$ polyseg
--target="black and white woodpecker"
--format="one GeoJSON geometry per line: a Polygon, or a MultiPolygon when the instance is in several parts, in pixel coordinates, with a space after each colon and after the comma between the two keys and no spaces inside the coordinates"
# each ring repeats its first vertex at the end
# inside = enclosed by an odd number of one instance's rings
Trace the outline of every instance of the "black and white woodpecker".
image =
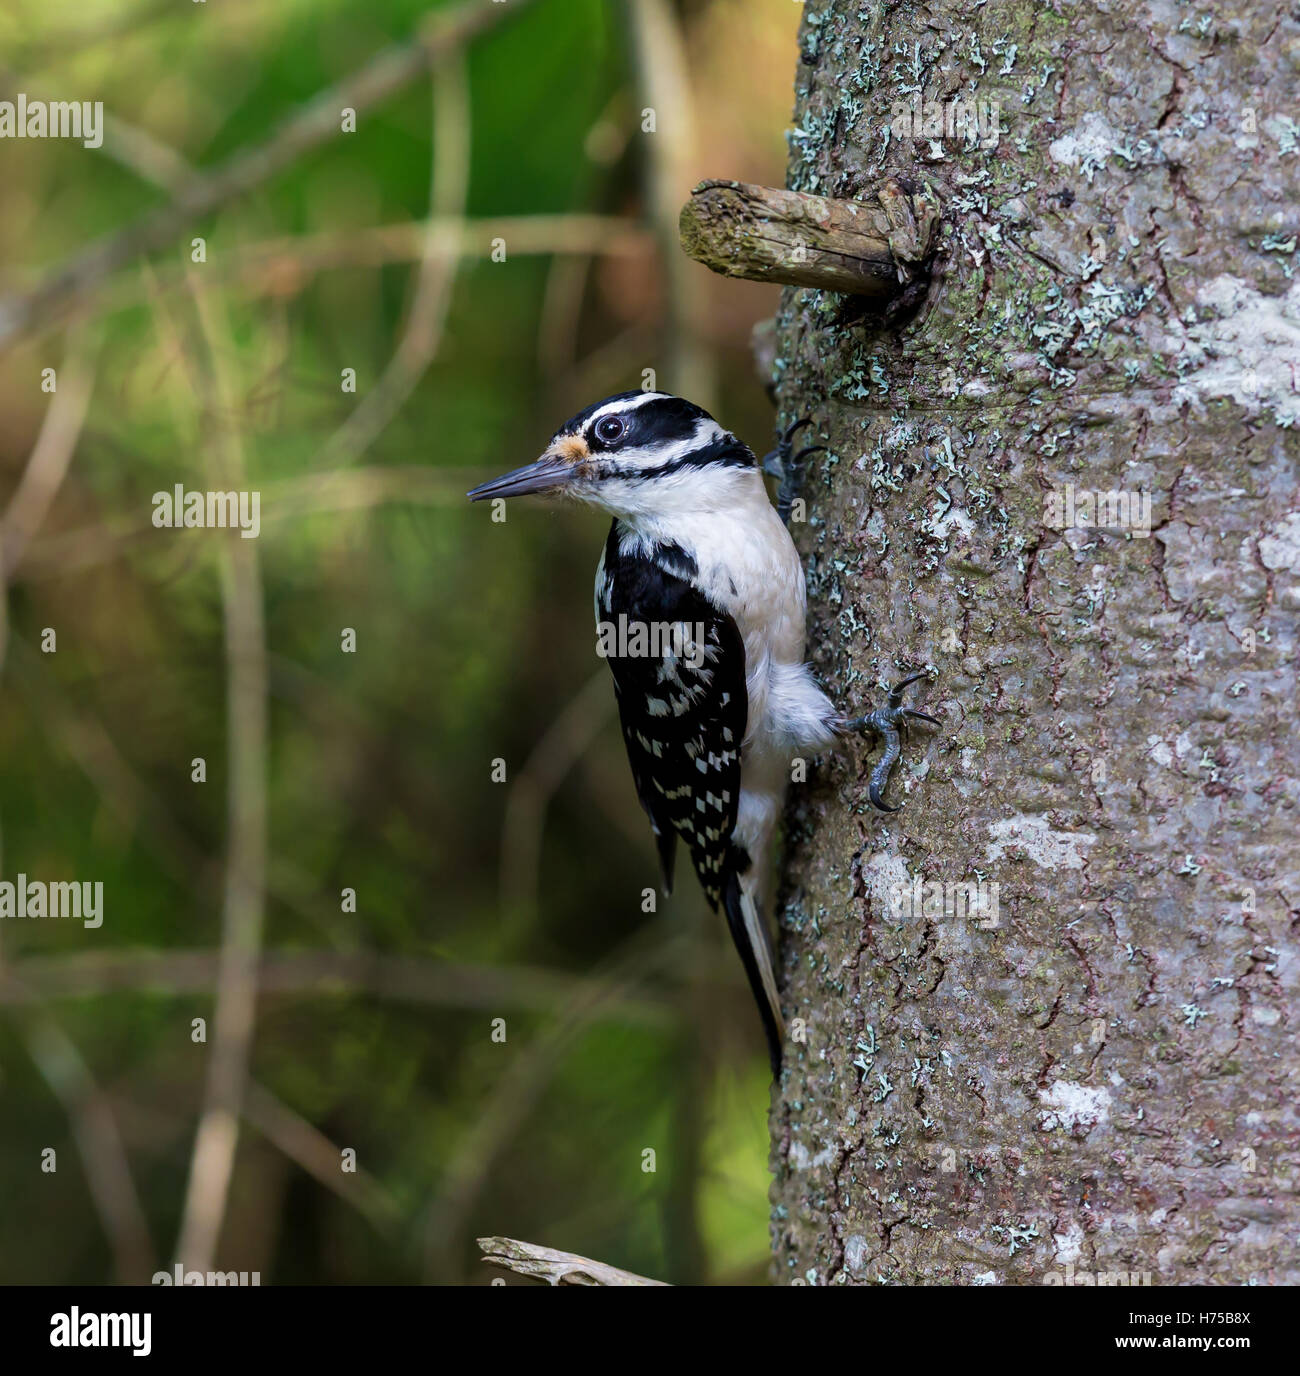
{"type": "Polygon", "coordinates": [[[784,1030],[762,895],[792,760],[824,750],[845,732],[869,729],[883,738],[886,748],[868,783],[871,803],[889,812],[882,793],[900,750],[900,728],[907,717],[936,720],[901,705],[901,690],[924,675],[916,674],[894,688],[885,707],[859,718],[844,718],[817,685],[804,659],[806,591],[802,564],[785,525],[798,460],[814,450],[792,454],[792,427],[774,455],[784,468],[779,512],[772,507],[755,454],[699,407],[674,395],[636,390],[612,396],[578,413],[555,433],[540,459],[470,491],[473,501],[540,493],[568,496],[605,508],[614,518],[595,577],[597,627],[618,627],[622,653],[607,653],[636,791],[656,839],[666,888],[671,890],[677,838],[685,843],[711,908],[722,908],[764,1021],[774,1075],[779,1074],[784,1030]]]}

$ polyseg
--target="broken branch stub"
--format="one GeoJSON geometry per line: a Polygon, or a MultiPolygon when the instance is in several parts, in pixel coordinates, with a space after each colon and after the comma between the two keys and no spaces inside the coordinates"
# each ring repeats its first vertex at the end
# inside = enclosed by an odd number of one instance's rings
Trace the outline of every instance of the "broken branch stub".
{"type": "Polygon", "coordinates": [[[485,1254],[481,1259],[488,1264],[555,1285],[624,1286],[663,1286],[667,1283],[631,1273],[575,1254],[517,1240],[497,1237],[477,1238],[478,1245],[485,1254]]]}
{"type": "Polygon", "coordinates": [[[898,295],[930,253],[940,212],[937,199],[930,187],[888,179],[872,200],[836,199],[734,181],[710,180],[699,183],[680,214],[680,240],[685,253],[721,275],[827,290],[888,301],[898,295]]]}

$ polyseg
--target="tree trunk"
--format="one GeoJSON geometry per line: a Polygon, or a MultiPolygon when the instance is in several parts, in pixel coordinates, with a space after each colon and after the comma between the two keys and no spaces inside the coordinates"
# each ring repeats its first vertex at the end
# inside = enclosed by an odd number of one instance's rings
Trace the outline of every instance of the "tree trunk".
{"type": "Polygon", "coordinates": [[[773,1111],[774,1276],[779,1283],[1297,1283],[1297,922],[1300,918],[1300,768],[1294,671],[1300,592],[1300,282],[1293,281],[1300,186],[1300,23],[1278,4],[1047,6],[1012,0],[940,8],[809,0],[803,23],[789,187],[828,196],[868,198],[887,176],[929,183],[944,215],[928,296],[902,324],[834,294],[787,288],[778,323],[775,375],[782,422],[811,413],[820,453],[805,471],[806,523],[794,527],[808,567],[810,659],[842,708],[869,711],[893,682],[928,664],[938,677],[914,702],[944,722],[913,730],[889,790],[896,817],[870,811],[865,779],[879,746],[866,739],[817,764],[791,801],[781,919],[784,993],[795,1037],[773,1111]],[[969,883],[989,906],[963,913],[969,883]]]}

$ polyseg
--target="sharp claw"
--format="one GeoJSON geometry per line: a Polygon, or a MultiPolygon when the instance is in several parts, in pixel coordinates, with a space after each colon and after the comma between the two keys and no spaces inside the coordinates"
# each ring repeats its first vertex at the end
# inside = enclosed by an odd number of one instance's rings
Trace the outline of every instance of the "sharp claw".
{"type": "Polygon", "coordinates": [[[807,416],[792,423],[783,434],[780,442],[784,445],[788,445],[795,434],[802,428],[806,427],[812,423],[812,416],[807,416]]]}
{"type": "Polygon", "coordinates": [[[777,504],[778,513],[783,523],[788,525],[796,490],[796,476],[800,471],[801,463],[808,455],[818,452],[829,452],[826,446],[818,445],[806,447],[797,453],[793,452],[793,437],[802,429],[813,424],[813,416],[806,416],[792,422],[779,436],[776,447],[761,459],[761,469],[765,474],[780,479],[777,504]]]}
{"type": "Polygon", "coordinates": [[[938,726],[943,724],[938,719],[930,715],[910,709],[901,709],[904,716],[909,718],[913,718],[925,721],[938,726]]]}
{"type": "Polygon", "coordinates": [[[928,677],[927,672],[920,672],[906,678],[895,685],[891,690],[889,696],[889,706],[893,708],[900,708],[903,690],[912,684],[928,677]]]}

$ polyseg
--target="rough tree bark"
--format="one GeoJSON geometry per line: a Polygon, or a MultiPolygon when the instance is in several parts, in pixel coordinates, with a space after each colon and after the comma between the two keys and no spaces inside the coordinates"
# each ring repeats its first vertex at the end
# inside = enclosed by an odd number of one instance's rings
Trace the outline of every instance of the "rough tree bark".
{"type": "Polygon", "coordinates": [[[779,1283],[1080,1283],[1297,1282],[1297,929],[1300,877],[1295,661],[1300,591],[1300,282],[1293,281],[1300,186],[1300,11],[1277,4],[1115,0],[1099,7],[992,0],[979,7],[809,0],[803,22],[788,186],[831,197],[869,197],[887,176],[928,182],[945,210],[927,298],[902,326],[834,294],[788,287],[779,316],[774,374],[782,422],[810,413],[819,444],[804,479],[811,657],[836,700],[858,712],[880,701],[884,685],[929,664],[938,676],[921,701],[945,726],[915,730],[890,790],[903,811],[883,818],[865,804],[870,743],[817,766],[792,801],[781,921],[784,993],[796,1036],[772,1113],[774,1276],[779,1283]],[[955,884],[997,884],[996,914],[957,915],[955,884]],[[1098,515],[1116,529],[1089,528],[1087,496],[1109,492],[1098,515]],[[1150,537],[1141,531],[1142,493],[1152,500],[1150,537]]]}

